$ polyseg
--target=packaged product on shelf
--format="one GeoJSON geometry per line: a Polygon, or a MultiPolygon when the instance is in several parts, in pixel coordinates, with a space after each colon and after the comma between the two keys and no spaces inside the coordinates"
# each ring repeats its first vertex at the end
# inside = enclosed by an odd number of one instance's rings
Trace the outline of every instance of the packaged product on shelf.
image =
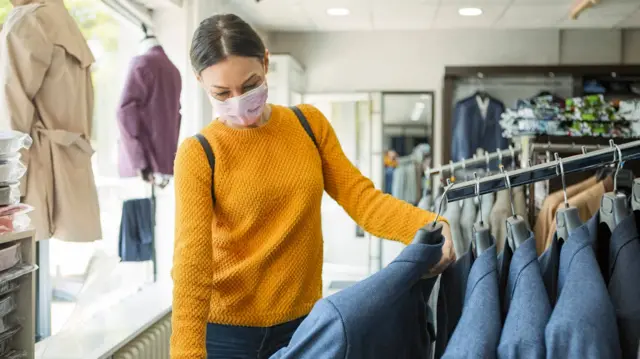
{"type": "Polygon", "coordinates": [[[26,359],[27,355],[26,351],[22,350],[12,350],[7,353],[0,356],[0,359],[26,359]]]}
{"type": "Polygon", "coordinates": [[[21,194],[18,181],[11,183],[0,183],[0,206],[7,206],[14,205],[19,203],[21,194]]]}
{"type": "Polygon", "coordinates": [[[5,331],[0,334],[0,358],[8,358],[7,354],[8,355],[12,353],[11,344],[14,336],[22,329],[20,325],[17,325],[5,331]]]}
{"type": "Polygon", "coordinates": [[[32,138],[28,135],[24,133],[16,131],[0,131],[0,157],[10,156],[18,152],[23,149],[28,149],[32,144],[32,138]]]}
{"type": "Polygon", "coordinates": [[[0,296],[4,296],[10,293],[14,293],[15,292],[20,288],[20,284],[16,281],[7,281],[9,282],[0,283],[0,296]]]}
{"type": "Polygon", "coordinates": [[[5,183],[11,183],[19,181],[22,177],[26,174],[27,170],[26,166],[20,161],[20,155],[16,155],[8,158],[0,158],[0,182],[5,183]]]}
{"type": "Polygon", "coordinates": [[[6,282],[14,280],[34,271],[37,270],[38,266],[33,264],[20,263],[7,270],[0,272],[0,285],[6,282]]]}
{"type": "MultiPolygon", "coordinates": [[[[12,312],[17,308],[16,300],[13,294],[10,294],[0,299],[0,317],[4,317],[8,315],[12,312]]],[[[1,334],[2,330],[0,330],[1,334]]]]}
{"type": "Polygon", "coordinates": [[[0,245],[0,271],[4,271],[12,268],[21,262],[22,258],[21,251],[21,247],[19,243],[8,245],[0,245]]]}
{"type": "Polygon", "coordinates": [[[14,214],[16,215],[0,216],[0,234],[8,233],[13,232],[25,230],[30,226],[31,222],[31,218],[26,214],[14,214]]]}

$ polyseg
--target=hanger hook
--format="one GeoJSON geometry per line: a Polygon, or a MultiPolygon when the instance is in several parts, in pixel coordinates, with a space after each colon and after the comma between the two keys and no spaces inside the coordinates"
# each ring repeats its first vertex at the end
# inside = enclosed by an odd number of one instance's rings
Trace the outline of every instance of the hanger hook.
{"type": "Polygon", "coordinates": [[[486,163],[486,168],[487,172],[490,172],[490,157],[488,152],[486,151],[485,150],[484,155],[486,163]]]}
{"type": "Polygon", "coordinates": [[[508,174],[508,172],[504,170],[504,167],[500,167],[500,171],[504,176],[506,189],[508,190],[511,207],[513,217],[515,218],[516,216],[515,208],[513,200],[513,197],[511,189],[511,183],[508,174]]]}
{"type": "Polygon", "coordinates": [[[498,150],[497,153],[498,155],[499,165],[502,165],[503,163],[503,155],[501,150],[498,150]]]}
{"type": "MultiPolygon", "coordinates": [[[[480,187],[480,181],[477,173],[475,172],[474,171],[473,175],[476,182],[475,185],[475,190],[479,205],[480,206],[481,206],[480,187]]],[[[484,222],[483,221],[482,210],[479,211],[480,220],[480,224],[483,225],[484,222]]]]}
{"type": "Polygon", "coordinates": [[[447,199],[446,195],[448,191],[453,185],[453,184],[448,177],[446,180],[447,185],[442,195],[441,196],[440,202],[438,208],[438,210],[436,214],[436,218],[434,220],[431,227],[435,227],[440,216],[441,215],[443,202],[447,199]]]}
{"type": "Polygon", "coordinates": [[[609,142],[611,147],[615,147],[614,157],[613,159],[615,164],[617,162],[616,167],[614,174],[613,182],[614,188],[614,193],[617,193],[617,178],[619,171],[622,167],[623,163],[622,158],[622,154],[620,149],[618,145],[613,142],[615,141],[611,139],[609,142]],[[617,159],[617,161],[616,160],[616,153],[618,154],[617,159]]]}
{"type": "Polygon", "coordinates": [[[512,168],[516,169],[516,158],[515,149],[513,145],[509,145],[509,149],[512,161],[512,168]]]}
{"type": "Polygon", "coordinates": [[[584,146],[581,146],[581,150],[583,155],[586,154],[587,154],[587,150],[586,146],[582,145],[584,146]]]}
{"type": "Polygon", "coordinates": [[[566,186],[565,174],[562,161],[557,152],[555,153],[554,154],[554,158],[558,166],[557,169],[559,168],[560,173],[559,174],[561,176],[563,191],[565,208],[569,208],[570,207],[568,202],[566,186]]]}

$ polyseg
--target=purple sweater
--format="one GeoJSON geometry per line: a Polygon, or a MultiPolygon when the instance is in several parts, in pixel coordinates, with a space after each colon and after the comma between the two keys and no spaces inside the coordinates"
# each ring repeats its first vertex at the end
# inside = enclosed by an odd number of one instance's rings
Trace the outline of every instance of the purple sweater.
{"type": "Polygon", "coordinates": [[[146,53],[135,57],[132,61],[118,110],[117,117],[121,135],[119,153],[119,172],[121,177],[130,177],[137,176],[139,170],[149,168],[155,173],[173,175],[173,164],[177,148],[181,117],[180,111],[181,77],[179,71],[167,56],[161,46],[155,46],[146,53]]]}

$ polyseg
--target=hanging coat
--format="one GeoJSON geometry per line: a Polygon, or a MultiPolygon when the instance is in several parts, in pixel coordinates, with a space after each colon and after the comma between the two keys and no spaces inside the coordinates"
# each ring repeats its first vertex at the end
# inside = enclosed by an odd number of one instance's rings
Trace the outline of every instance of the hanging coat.
{"type": "Polygon", "coordinates": [[[56,238],[62,240],[76,242],[89,242],[102,238],[97,192],[91,164],[92,148],[90,139],[94,100],[90,66],[95,60],[75,21],[65,8],[62,0],[21,0],[8,16],[0,37],[0,128],[5,129],[9,128],[29,134],[34,138],[33,146],[22,154],[22,160],[28,167],[28,172],[21,185],[21,192],[25,202],[35,207],[33,219],[38,239],[56,238]]]}

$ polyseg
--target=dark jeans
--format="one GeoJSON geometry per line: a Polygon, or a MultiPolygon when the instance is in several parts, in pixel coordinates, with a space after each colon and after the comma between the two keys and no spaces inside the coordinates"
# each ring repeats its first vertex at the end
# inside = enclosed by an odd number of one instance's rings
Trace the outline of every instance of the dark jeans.
{"type": "Polygon", "coordinates": [[[304,319],[304,317],[289,322],[271,327],[246,327],[226,325],[222,325],[210,323],[207,324],[206,339],[207,359],[267,359],[280,349],[288,345],[291,338],[298,327],[304,319]]]}

